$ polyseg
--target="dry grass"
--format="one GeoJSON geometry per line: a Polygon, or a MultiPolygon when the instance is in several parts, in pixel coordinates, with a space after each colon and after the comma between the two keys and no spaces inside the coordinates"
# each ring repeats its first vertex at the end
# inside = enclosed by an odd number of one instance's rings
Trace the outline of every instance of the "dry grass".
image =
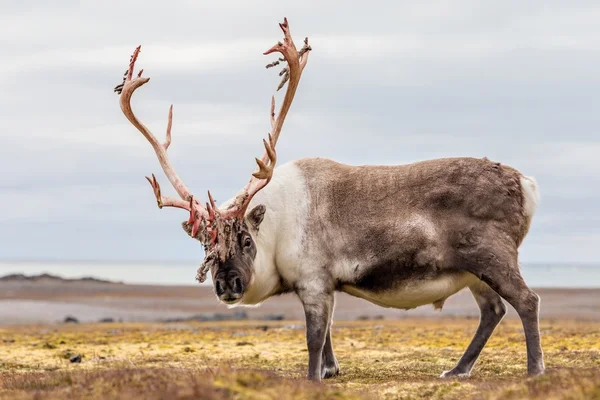
{"type": "Polygon", "coordinates": [[[440,319],[339,322],[334,327],[334,345],[343,375],[319,385],[304,381],[307,359],[303,325],[287,322],[238,322],[179,324],[108,324],[17,327],[0,330],[0,398],[100,399],[111,398],[208,398],[296,399],[331,398],[488,398],[492,399],[523,398],[555,399],[562,398],[600,398],[600,323],[555,321],[541,324],[548,373],[542,377],[526,379],[525,342],[520,324],[513,320],[505,320],[487,345],[470,379],[442,380],[437,378],[443,370],[451,368],[468,344],[477,324],[473,319],[440,319]],[[74,354],[83,355],[82,362],[74,365],[67,359],[74,354]]]}

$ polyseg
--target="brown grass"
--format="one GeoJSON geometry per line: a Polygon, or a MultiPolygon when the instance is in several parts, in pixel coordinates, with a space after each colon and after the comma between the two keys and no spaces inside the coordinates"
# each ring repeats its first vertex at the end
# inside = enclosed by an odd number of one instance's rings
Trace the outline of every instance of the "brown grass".
{"type": "Polygon", "coordinates": [[[543,321],[541,326],[548,373],[542,377],[526,378],[526,362],[524,338],[520,324],[512,319],[503,322],[484,350],[470,379],[441,380],[437,377],[444,370],[451,368],[467,346],[478,322],[472,319],[423,319],[396,321],[372,321],[338,322],[334,328],[334,346],[342,371],[342,375],[318,385],[305,381],[307,354],[303,327],[300,322],[242,322],[163,324],[105,324],[14,327],[0,330],[0,398],[98,399],[117,398],[181,399],[194,398],[220,399],[247,398],[255,399],[370,398],[477,398],[496,399],[519,398],[555,399],[600,398],[600,323],[557,321],[543,321]],[[83,356],[81,364],[72,363],[67,359],[76,353],[83,356]]]}

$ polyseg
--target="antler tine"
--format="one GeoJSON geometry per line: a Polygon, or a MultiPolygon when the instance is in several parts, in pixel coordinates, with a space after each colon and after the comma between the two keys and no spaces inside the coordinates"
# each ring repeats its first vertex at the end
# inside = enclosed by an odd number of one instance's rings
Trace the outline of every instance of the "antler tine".
{"type": "Polygon", "coordinates": [[[190,207],[188,203],[183,200],[176,198],[168,196],[162,196],[160,186],[154,174],[152,174],[152,178],[146,176],[146,178],[151,185],[156,198],[157,204],[159,208],[168,207],[174,207],[184,209],[189,211],[190,207]]]}
{"type": "Polygon", "coordinates": [[[288,68],[286,67],[281,71],[279,75],[281,76],[283,75],[282,79],[280,83],[277,88],[277,91],[279,91],[286,83],[289,79],[289,75],[288,68]]]}
{"type": "Polygon", "coordinates": [[[173,107],[172,103],[169,109],[169,110],[167,126],[166,135],[166,140],[164,144],[163,145],[164,149],[167,150],[171,143],[171,131],[172,123],[173,111],[173,107]]]}
{"type": "Polygon", "coordinates": [[[189,224],[194,224],[196,219],[197,219],[197,216],[195,212],[193,212],[194,208],[193,207],[194,202],[194,198],[193,194],[190,198],[189,204],[189,208],[190,214],[189,218],[187,222],[189,224]]]}
{"type": "Polygon", "coordinates": [[[166,133],[166,140],[163,145],[158,141],[151,131],[137,118],[132,109],[131,104],[131,98],[135,90],[147,83],[151,79],[148,77],[142,77],[143,70],[142,68],[134,79],[134,67],[141,50],[141,46],[137,46],[130,59],[129,68],[125,73],[123,79],[123,83],[115,87],[114,91],[120,95],[119,103],[122,111],[131,124],[138,129],[149,142],[153,148],[156,154],[160,164],[165,174],[182,200],[162,196],[159,185],[154,174],[151,179],[147,178],[153,188],[157,201],[158,207],[168,206],[182,208],[191,212],[195,207],[201,214],[206,215],[207,213],[203,206],[196,201],[188,203],[192,196],[190,191],[179,177],[171,164],[166,151],[171,143],[171,134],[173,111],[172,104],[169,109],[168,119],[166,133]]]}
{"type": "Polygon", "coordinates": [[[273,129],[275,126],[275,98],[276,97],[272,96],[271,103],[270,114],[271,128],[273,129]]]}
{"type": "Polygon", "coordinates": [[[312,48],[309,44],[308,41],[308,37],[305,37],[304,42],[304,44],[302,48],[299,52],[300,60],[300,66],[302,70],[303,70],[307,63],[308,59],[308,55],[312,48]]]}
{"type": "Polygon", "coordinates": [[[263,143],[265,148],[265,153],[268,158],[269,163],[267,166],[266,161],[256,158],[256,162],[260,170],[252,174],[255,178],[269,181],[272,177],[273,171],[276,164],[277,159],[276,154],[271,135],[269,133],[269,142],[263,139],[263,143]]]}

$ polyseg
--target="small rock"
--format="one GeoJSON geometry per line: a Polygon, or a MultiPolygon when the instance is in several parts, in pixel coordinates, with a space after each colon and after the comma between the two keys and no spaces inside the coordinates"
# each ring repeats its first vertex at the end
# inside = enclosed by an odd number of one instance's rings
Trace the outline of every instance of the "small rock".
{"type": "Polygon", "coordinates": [[[103,318],[98,321],[101,323],[111,323],[115,322],[114,318],[110,317],[106,317],[108,318],[103,318]]]}
{"type": "Polygon", "coordinates": [[[64,320],[64,323],[79,323],[79,321],[78,319],[74,317],[69,315],[70,316],[66,316],[64,320]]]}
{"type": "Polygon", "coordinates": [[[75,353],[73,352],[69,349],[65,349],[61,354],[61,358],[66,359],[70,359],[75,353]]]}
{"type": "Polygon", "coordinates": [[[375,316],[367,315],[361,315],[359,316],[355,319],[360,321],[373,320],[383,320],[385,316],[381,315],[373,315],[375,316]]]}
{"type": "Polygon", "coordinates": [[[297,330],[304,329],[304,326],[302,325],[290,324],[292,325],[287,325],[281,328],[284,329],[288,329],[297,330]]]}
{"type": "Polygon", "coordinates": [[[180,318],[170,318],[161,320],[161,322],[170,323],[197,321],[203,322],[210,321],[242,320],[250,319],[247,314],[244,310],[238,310],[233,313],[223,313],[201,314],[193,315],[188,317],[180,318]]]}
{"type": "Polygon", "coordinates": [[[72,363],[81,363],[82,359],[82,356],[78,354],[70,357],[69,360],[72,363]]]}
{"type": "Polygon", "coordinates": [[[254,344],[250,342],[244,341],[240,342],[238,342],[237,341],[236,346],[254,346],[254,344]]]}
{"type": "Polygon", "coordinates": [[[263,318],[263,320],[274,321],[280,321],[285,319],[285,315],[283,314],[266,314],[263,318]]]}

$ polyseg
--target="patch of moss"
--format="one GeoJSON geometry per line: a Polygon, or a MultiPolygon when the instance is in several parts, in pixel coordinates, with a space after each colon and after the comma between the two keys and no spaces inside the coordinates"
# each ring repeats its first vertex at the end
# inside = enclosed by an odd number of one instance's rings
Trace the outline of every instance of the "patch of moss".
{"type": "Polygon", "coordinates": [[[333,328],[333,344],[341,369],[341,375],[316,386],[305,380],[308,357],[303,329],[293,329],[302,322],[280,322],[228,321],[216,323],[161,324],[119,324],[117,329],[107,331],[106,324],[78,324],[47,327],[12,327],[1,330],[4,341],[0,342],[0,398],[30,398],[38,395],[45,398],[78,398],[77,390],[91,398],[112,398],[130,393],[134,397],[145,397],[143,393],[159,393],[162,389],[172,391],[172,398],[184,398],[200,392],[208,398],[277,398],[281,400],[307,398],[430,398],[434,399],[465,398],[566,398],[570,392],[592,398],[600,390],[593,382],[600,382],[600,323],[560,321],[542,321],[541,328],[548,375],[527,380],[525,342],[520,322],[508,319],[502,322],[482,353],[470,379],[442,380],[437,377],[444,370],[452,368],[466,348],[477,326],[477,321],[472,319],[436,319],[416,318],[397,321],[365,321],[337,322],[333,328]],[[76,369],[68,360],[74,353],[89,355],[76,369]],[[156,378],[156,371],[161,371],[170,379],[156,378]],[[127,381],[121,377],[126,371],[134,375],[127,381]],[[44,343],[53,344],[54,349],[45,348],[44,343]],[[577,379],[579,370],[585,372],[581,379],[577,379]],[[34,380],[41,380],[37,389],[34,380]]]}

